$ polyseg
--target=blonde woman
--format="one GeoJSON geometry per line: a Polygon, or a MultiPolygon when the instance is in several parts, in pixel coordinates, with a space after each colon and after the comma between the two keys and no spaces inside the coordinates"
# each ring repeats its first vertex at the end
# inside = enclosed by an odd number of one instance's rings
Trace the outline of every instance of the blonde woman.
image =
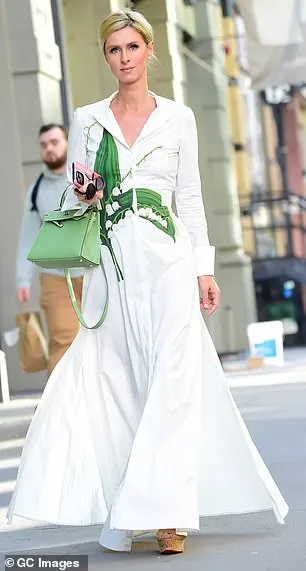
{"type": "MultiPolygon", "coordinates": [[[[153,34],[151,26],[141,14],[126,10],[110,14],[100,26],[100,45],[106,61],[118,82],[118,91],[105,100],[77,109],[70,132],[68,176],[74,160],[101,174],[106,184],[104,191],[88,202],[72,188],[64,210],[79,202],[85,209],[91,201],[99,201],[101,210],[101,250],[110,292],[109,309],[106,320],[100,329],[89,331],[83,328],[50,377],[26,439],[16,488],[9,510],[9,520],[14,514],[36,520],[68,525],[104,524],[100,542],[105,548],[129,552],[136,530],[156,530],[161,553],[181,553],[187,530],[199,530],[199,517],[273,510],[279,522],[283,522],[288,508],[252,441],[228,390],[217,355],[201,315],[201,308],[210,316],[219,303],[219,291],[214,278],[214,249],[209,243],[199,175],[196,124],[192,109],[149,92],[147,84],[147,64],[153,56],[153,34]],[[178,218],[171,209],[173,194],[176,201],[178,218]]],[[[86,272],[82,307],[87,320],[95,321],[105,298],[106,285],[101,268],[86,272]]]]}

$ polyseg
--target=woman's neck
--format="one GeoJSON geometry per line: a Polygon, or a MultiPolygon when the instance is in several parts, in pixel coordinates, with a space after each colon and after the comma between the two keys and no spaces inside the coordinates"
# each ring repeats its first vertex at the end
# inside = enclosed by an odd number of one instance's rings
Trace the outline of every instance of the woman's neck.
{"type": "Polygon", "coordinates": [[[136,112],[145,107],[151,97],[149,93],[147,83],[140,85],[136,83],[131,85],[119,85],[119,89],[115,99],[118,108],[124,111],[134,111],[136,112]]]}

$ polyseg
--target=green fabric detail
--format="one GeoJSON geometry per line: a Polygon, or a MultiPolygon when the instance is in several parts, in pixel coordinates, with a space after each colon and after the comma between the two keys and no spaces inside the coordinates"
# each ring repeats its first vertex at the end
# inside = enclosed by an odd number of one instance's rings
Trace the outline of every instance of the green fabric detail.
{"type": "MultiPolygon", "coordinates": [[[[95,172],[101,175],[105,183],[104,195],[101,201],[100,222],[100,234],[102,244],[108,247],[114,263],[117,275],[119,281],[123,279],[123,275],[115,255],[108,233],[112,225],[123,219],[128,211],[132,211],[133,197],[133,189],[130,189],[126,192],[113,195],[114,188],[120,189],[122,183],[130,173],[130,171],[123,180],[120,172],[118,152],[116,143],[112,135],[104,127],[103,136],[96,154],[94,168],[95,172]],[[113,210],[113,204],[117,206],[113,210]]],[[[158,220],[140,214],[140,217],[144,218],[156,226],[155,227],[167,234],[175,241],[175,226],[168,207],[163,206],[161,200],[161,195],[153,190],[144,188],[137,188],[136,191],[138,209],[150,209],[150,213],[153,218],[158,218],[158,220]]],[[[148,153],[139,161],[138,165],[146,159],[151,154],[160,147],[157,147],[148,153]]]]}
{"type": "Polygon", "coordinates": [[[97,173],[101,175],[106,184],[106,189],[105,187],[103,202],[107,202],[111,195],[112,189],[120,184],[121,179],[117,146],[113,137],[105,128],[104,130],[103,136],[96,154],[94,169],[97,173]]]}
{"type": "Polygon", "coordinates": [[[102,210],[100,210],[100,235],[102,244],[108,247],[114,263],[117,275],[119,281],[123,279],[123,275],[117,260],[105,226],[107,215],[105,207],[111,198],[112,190],[116,185],[120,184],[121,176],[120,174],[118,152],[113,136],[104,128],[102,139],[95,157],[94,171],[101,175],[105,183],[104,194],[103,198],[101,201],[102,210]]]}
{"type": "MultiPolygon", "coordinates": [[[[168,224],[165,228],[158,220],[153,220],[140,214],[141,217],[146,219],[171,237],[175,242],[175,228],[169,209],[161,204],[161,195],[150,189],[140,188],[136,188],[137,204],[138,209],[144,208],[142,209],[150,208],[155,215],[158,216],[168,224]]],[[[114,202],[117,202],[121,206],[113,214],[108,216],[107,219],[113,223],[117,223],[125,217],[126,212],[132,208],[133,196],[133,190],[131,189],[118,196],[114,197],[114,202]]]]}

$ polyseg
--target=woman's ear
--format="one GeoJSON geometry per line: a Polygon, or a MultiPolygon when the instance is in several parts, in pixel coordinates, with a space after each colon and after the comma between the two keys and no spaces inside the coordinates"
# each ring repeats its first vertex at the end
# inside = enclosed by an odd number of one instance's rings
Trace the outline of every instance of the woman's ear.
{"type": "Polygon", "coordinates": [[[148,58],[151,58],[154,54],[154,41],[152,40],[148,46],[148,58]]]}

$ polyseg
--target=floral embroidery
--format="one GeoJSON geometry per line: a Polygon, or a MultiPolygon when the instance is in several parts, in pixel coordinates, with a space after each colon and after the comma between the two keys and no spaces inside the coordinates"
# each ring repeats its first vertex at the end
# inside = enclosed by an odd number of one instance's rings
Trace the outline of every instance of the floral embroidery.
{"type": "MultiPolygon", "coordinates": [[[[103,177],[105,184],[104,194],[101,203],[102,208],[100,212],[100,234],[102,244],[108,247],[114,263],[117,275],[119,281],[123,279],[123,275],[117,260],[111,243],[111,239],[117,231],[122,220],[133,215],[133,190],[132,188],[125,192],[122,192],[122,183],[133,173],[132,167],[122,179],[120,171],[118,152],[116,143],[112,135],[104,128],[103,135],[95,159],[94,170],[103,177]]],[[[137,206],[139,216],[149,221],[162,231],[168,234],[175,242],[175,226],[168,207],[162,205],[162,199],[160,194],[150,189],[144,188],[136,188],[137,206]]],[[[86,149],[87,155],[90,130],[95,124],[94,122],[91,126],[84,129],[86,149]]],[[[145,155],[136,165],[136,168],[154,152],[162,147],[159,146],[153,149],[145,155]]]]}

